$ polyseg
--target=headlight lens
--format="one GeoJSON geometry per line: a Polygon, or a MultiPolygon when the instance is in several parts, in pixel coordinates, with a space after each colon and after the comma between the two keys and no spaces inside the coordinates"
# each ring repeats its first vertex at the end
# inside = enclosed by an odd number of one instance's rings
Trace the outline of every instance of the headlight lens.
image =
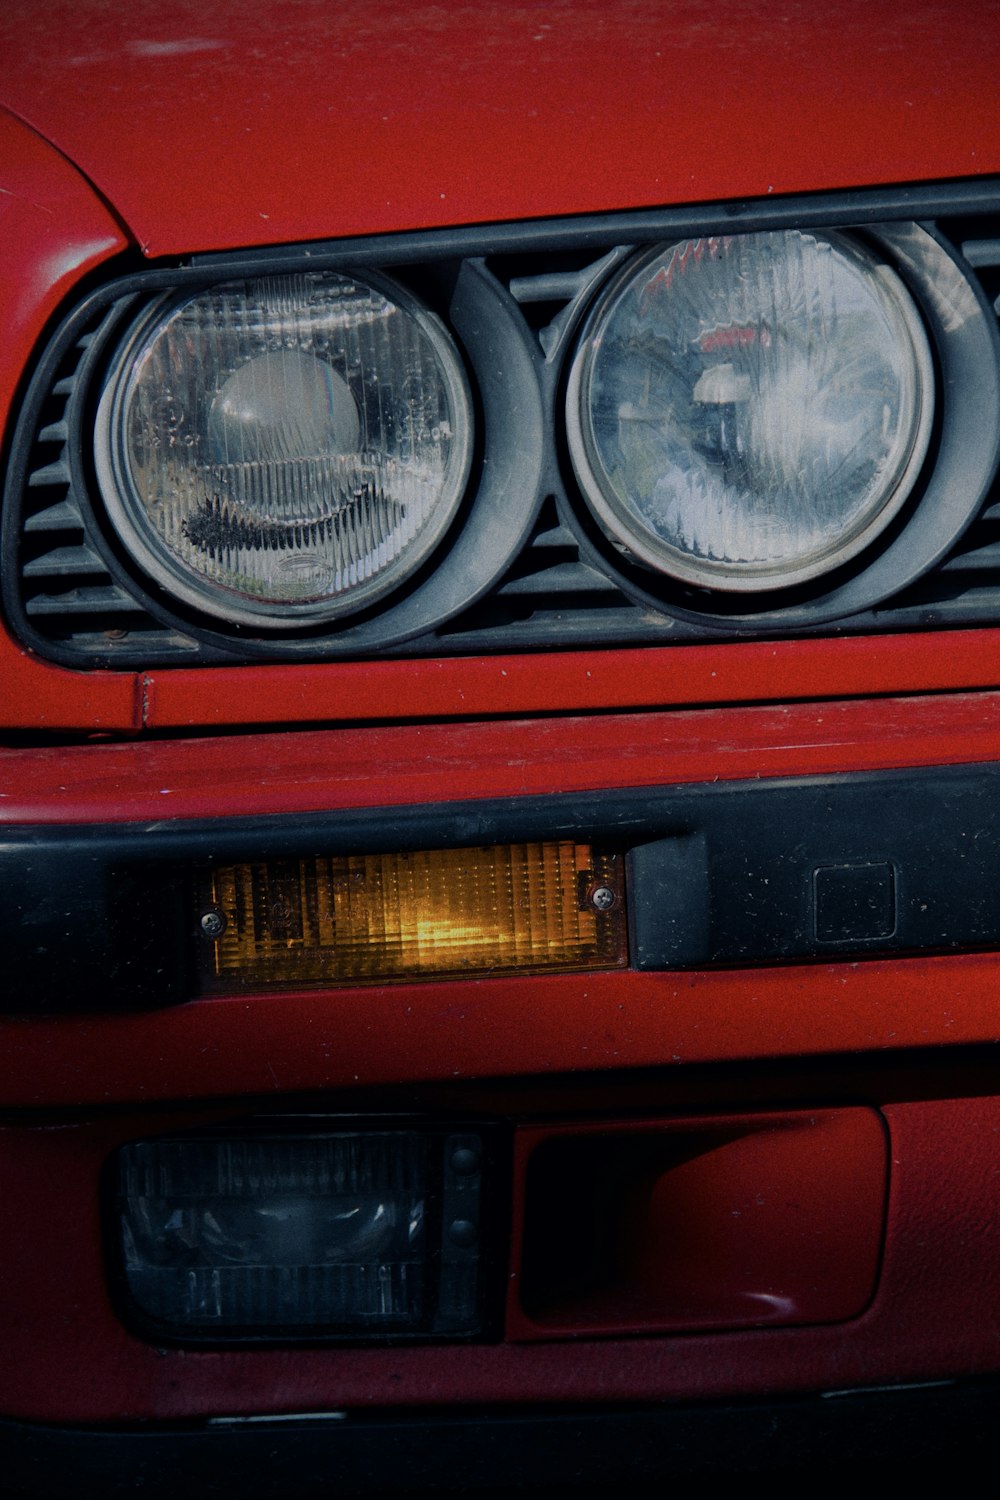
{"type": "Polygon", "coordinates": [[[748,592],[794,585],[826,573],[862,551],[890,521],[911,491],[927,451],[933,410],[933,372],[929,348],[916,308],[898,277],[865,248],[844,237],[787,231],[696,240],[657,248],[630,262],[609,286],[588,320],[570,370],[567,416],[572,461],[585,496],[605,529],[646,564],[681,580],[708,588],[748,592]]]}
{"type": "Polygon", "coordinates": [[[134,560],[175,596],[222,618],[280,627],[333,618],[378,600],[414,573],[440,539],[460,504],[472,453],[470,400],[459,356],[442,325],[404,289],[383,279],[316,273],[225,284],[156,308],[136,326],[118,353],[98,411],[97,465],[102,494],[119,536],[134,560]]]}

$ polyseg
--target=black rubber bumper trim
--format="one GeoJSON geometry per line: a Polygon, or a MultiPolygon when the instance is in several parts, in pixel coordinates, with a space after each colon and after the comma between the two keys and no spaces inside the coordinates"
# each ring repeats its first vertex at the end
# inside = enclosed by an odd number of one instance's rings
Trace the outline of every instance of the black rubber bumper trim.
{"type": "Polygon", "coordinates": [[[554,1485],[594,1488],[690,1477],[794,1470],[823,1463],[823,1474],[845,1472],[862,1462],[867,1469],[970,1461],[987,1453],[1000,1409],[1000,1386],[993,1380],[760,1402],[561,1409],[509,1408],[444,1415],[423,1413],[220,1422],[193,1427],[136,1426],[113,1429],[70,1429],[0,1420],[0,1465],[7,1495],[52,1500],[140,1493],[148,1500],[208,1500],[215,1496],[247,1500],[309,1500],[313,1497],[538,1489],[554,1485]]]}
{"type": "Polygon", "coordinates": [[[0,1011],[27,1013],[121,1009],[186,1001],[197,993],[199,927],[193,893],[197,871],[228,862],[485,845],[572,838],[626,854],[631,963],[635,969],[657,971],[1000,949],[1000,762],[919,769],[697,784],[269,817],[74,826],[10,826],[0,832],[0,928],[5,934],[5,969],[0,1011]]]}

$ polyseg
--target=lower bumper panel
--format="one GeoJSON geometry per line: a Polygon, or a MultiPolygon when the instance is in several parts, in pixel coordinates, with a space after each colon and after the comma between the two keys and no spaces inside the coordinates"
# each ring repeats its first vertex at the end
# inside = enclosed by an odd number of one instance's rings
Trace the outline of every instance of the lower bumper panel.
{"type": "Polygon", "coordinates": [[[8,1494],[50,1500],[141,1493],[150,1500],[240,1495],[240,1500],[308,1500],[312,1497],[495,1491],[511,1487],[538,1493],[553,1485],[578,1486],[586,1490],[688,1477],[793,1471],[822,1463],[827,1478],[865,1462],[868,1480],[889,1464],[897,1478],[938,1463],[968,1465],[986,1453],[1000,1410],[1000,1383],[994,1381],[833,1394],[775,1402],[609,1408],[472,1410],[445,1417],[415,1412],[395,1417],[338,1415],[222,1420],[196,1427],[69,1429],[0,1421],[0,1462],[8,1494]]]}

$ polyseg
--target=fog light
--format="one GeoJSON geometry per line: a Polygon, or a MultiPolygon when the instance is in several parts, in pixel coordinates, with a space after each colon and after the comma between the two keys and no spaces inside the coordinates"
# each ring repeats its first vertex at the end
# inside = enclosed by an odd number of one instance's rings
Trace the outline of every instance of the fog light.
{"type": "Polygon", "coordinates": [[[373,982],[415,977],[608,968],[627,962],[619,857],[566,841],[466,849],[259,861],[217,868],[207,876],[202,887],[203,982],[208,988],[320,985],[373,982]]]}
{"type": "Polygon", "coordinates": [[[121,1262],[131,1310],[152,1332],[185,1339],[300,1336],[394,1337],[469,1335],[479,1330],[480,1201],[484,1144],[480,1134],[439,1129],[160,1139],[126,1145],[118,1157],[118,1212],[121,1262]]]}

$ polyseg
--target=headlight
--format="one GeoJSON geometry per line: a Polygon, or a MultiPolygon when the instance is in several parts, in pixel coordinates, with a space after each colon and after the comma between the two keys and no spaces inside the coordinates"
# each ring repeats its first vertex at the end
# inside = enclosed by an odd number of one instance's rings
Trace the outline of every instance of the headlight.
{"type": "Polygon", "coordinates": [[[330,619],[381,599],[415,572],[444,534],[463,496],[471,452],[470,402],[459,356],[442,325],[401,287],[382,279],[315,273],[224,284],[153,308],[134,327],[116,354],[98,411],[96,463],[101,491],[120,540],[134,561],[169,591],[197,608],[226,619],[279,627],[330,619]]]}
{"type": "Polygon", "coordinates": [[[929,346],[915,308],[899,278],[864,247],[844,237],[786,231],[700,239],[656,248],[630,261],[610,284],[586,323],[570,372],[567,413],[571,457],[584,494],[604,529],[644,563],[682,581],[708,588],[745,592],[791,586],[829,572],[862,551],[888,524],[909,495],[927,452],[933,407],[933,374],[929,346]]]}

